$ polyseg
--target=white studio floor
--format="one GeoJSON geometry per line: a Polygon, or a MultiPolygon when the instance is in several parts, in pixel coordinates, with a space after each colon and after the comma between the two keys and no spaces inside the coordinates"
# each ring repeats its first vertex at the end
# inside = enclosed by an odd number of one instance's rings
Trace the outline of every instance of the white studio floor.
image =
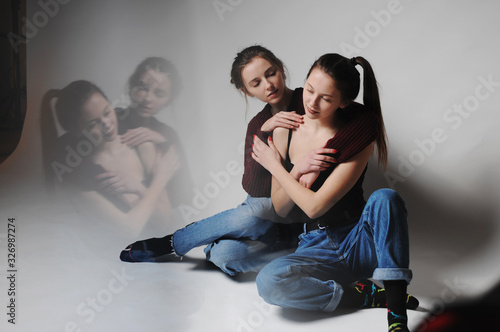
{"type": "MultiPolygon", "coordinates": [[[[346,313],[327,314],[285,310],[267,304],[258,296],[253,275],[247,275],[234,279],[227,276],[206,262],[201,249],[192,251],[182,263],[140,264],[123,263],[118,259],[119,251],[129,243],[111,234],[97,225],[85,224],[84,218],[74,212],[57,211],[51,206],[33,205],[1,208],[2,227],[7,216],[16,216],[17,271],[16,290],[16,325],[8,324],[5,315],[0,324],[2,331],[191,331],[232,331],[236,332],[269,331],[387,331],[386,309],[369,309],[346,313]]],[[[417,324],[425,315],[425,311],[409,311],[410,326],[417,324]]],[[[0,303],[7,303],[6,284],[1,282],[0,303]]],[[[5,235],[2,228],[1,252],[6,253],[5,235]]],[[[2,258],[2,281],[7,269],[2,258]]]]}

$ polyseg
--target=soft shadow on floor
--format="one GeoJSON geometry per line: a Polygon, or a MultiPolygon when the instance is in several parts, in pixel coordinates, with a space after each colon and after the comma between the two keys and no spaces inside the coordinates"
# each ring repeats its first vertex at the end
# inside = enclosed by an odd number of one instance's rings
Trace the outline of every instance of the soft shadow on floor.
{"type": "Polygon", "coordinates": [[[330,313],[317,311],[307,311],[296,309],[287,308],[283,308],[281,311],[281,316],[286,319],[291,321],[304,323],[306,322],[317,321],[325,319],[329,319],[333,317],[337,317],[347,315],[364,309],[348,308],[338,308],[333,312],[330,313]]]}
{"type": "MultiPolygon", "coordinates": [[[[497,239],[496,237],[498,226],[494,206],[489,202],[480,201],[470,193],[457,191],[454,185],[430,174],[427,183],[433,183],[432,188],[425,187],[409,178],[395,188],[405,201],[408,212],[408,218],[410,241],[410,267],[413,271],[414,277],[409,289],[418,296],[432,298],[438,298],[445,288],[443,285],[457,278],[461,279],[461,275],[451,276],[449,280],[443,280],[443,275],[447,275],[450,270],[460,267],[468,263],[477,261],[497,239]],[[447,198],[440,196],[439,192],[448,192],[447,198]],[[454,197],[454,201],[450,203],[450,197],[454,197]]],[[[365,197],[375,190],[389,186],[382,174],[376,171],[376,167],[370,167],[367,172],[367,181],[365,181],[365,197]]],[[[488,175],[486,171],[483,176],[487,179],[488,175]]]]}

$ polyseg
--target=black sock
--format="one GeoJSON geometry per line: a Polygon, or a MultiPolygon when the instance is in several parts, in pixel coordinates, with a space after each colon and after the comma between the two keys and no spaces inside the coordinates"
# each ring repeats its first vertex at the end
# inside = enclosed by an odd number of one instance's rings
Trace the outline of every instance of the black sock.
{"type": "Polygon", "coordinates": [[[156,259],[163,256],[175,253],[172,246],[172,233],[166,236],[161,238],[152,238],[135,242],[122,251],[120,255],[120,260],[128,262],[152,262],[157,261],[156,259]]]}
{"type": "Polygon", "coordinates": [[[388,318],[389,332],[408,332],[407,322],[408,322],[406,311],[407,292],[407,282],[403,280],[390,280],[388,281],[384,281],[384,285],[386,290],[387,305],[388,313],[388,318]]]}
{"type": "Polygon", "coordinates": [[[160,238],[152,238],[137,242],[143,242],[144,244],[144,250],[153,252],[155,256],[161,256],[167,254],[169,254],[173,252],[172,243],[172,234],[169,234],[164,237],[160,238]]]}

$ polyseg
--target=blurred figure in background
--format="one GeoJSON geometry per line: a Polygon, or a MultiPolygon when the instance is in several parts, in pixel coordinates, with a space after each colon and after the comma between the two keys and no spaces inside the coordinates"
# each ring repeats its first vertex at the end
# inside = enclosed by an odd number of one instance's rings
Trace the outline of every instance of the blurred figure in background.
{"type": "MultiPolygon", "coordinates": [[[[175,66],[169,61],[160,57],[148,57],[138,65],[128,81],[128,90],[131,103],[127,108],[116,108],[119,122],[119,131],[122,142],[132,147],[148,142],[154,143],[158,148],[164,151],[171,145],[175,146],[179,158],[182,166],[176,174],[167,185],[167,191],[177,193],[169,198],[173,208],[181,204],[190,204],[193,194],[193,184],[184,150],[178,135],[174,129],[158,120],[155,115],[169,106],[180,93],[182,86],[181,78],[175,66]]],[[[113,174],[109,174],[108,183],[119,180],[113,174]]]]}
{"type": "Polygon", "coordinates": [[[82,80],[72,82],[62,90],[49,90],[42,101],[42,130],[45,171],[49,188],[59,184],[70,197],[80,211],[91,216],[114,225],[114,230],[132,235],[138,235],[152,216],[166,221],[171,209],[170,193],[164,189],[177,172],[181,164],[175,146],[171,145],[161,154],[152,142],[144,142],[132,147],[123,142],[119,133],[119,125],[116,114],[102,90],[90,82],[82,80]],[[52,109],[54,108],[58,123],[66,133],[59,137],[52,109]]]}

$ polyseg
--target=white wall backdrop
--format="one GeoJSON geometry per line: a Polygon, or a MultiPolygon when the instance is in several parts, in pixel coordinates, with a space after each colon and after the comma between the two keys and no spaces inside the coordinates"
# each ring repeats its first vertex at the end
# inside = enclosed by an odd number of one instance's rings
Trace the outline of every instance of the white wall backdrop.
{"type": "MultiPolygon", "coordinates": [[[[211,179],[210,172],[222,172],[231,160],[243,165],[243,157],[239,149],[244,137],[247,123],[264,105],[251,100],[246,111],[245,101],[229,82],[230,65],[237,52],[248,45],[260,44],[271,49],[289,68],[289,87],[300,87],[312,62],[325,52],[336,52],[348,56],[361,55],[371,62],[379,81],[383,109],[390,145],[390,160],[387,172],[377,173],[376,167],[370,167],[366,188],[367,194],[378,187],[393,187],[405,197],[409,213],[412,266],[414,273],[413,292],[423,297],[447,303],[459,296],[481,293],[500,280],[500,267],[497,254],[500,250],[500,175],[498,170],[500,134],[496,127],[500,122],[500,45],[498,41],[500,2],[492,0],[474,1],[383,0],[371,1],[315,0],[224,0],[134,1],[28,0],[27,24],[28,68],[28,111],[21,141],[13,155],[0,166],[0,266],[5,274],[7,219],[13,217],[19,219],[19,284],[21,295],[28,301],[30,288],[44,287],[46,280],[33,284],[27,276],[31,264],[40,264],[31,250],[42,228],[39,221],[71,212],[71,208],[46,199],[43,185],[39,123],[41,98],[49,88],[60,88],[77,79],[91,80],[101,87],[112,101],[119,103],[126,93],[126,82],[136,65],[147,56],[162,56],[172,61],[179,69],[184,85],[181,96],[173,105],[159,115],[160,120],[174,127],[184,143],[196,188],[202,192],[211,179]]],[[[234,206],[245,198],[239,173],[193,217],[201,218],[234,206]]],[[[69,245],[78,235],[63,223],[50,235],[52,239],[69,245]]],[[[2,280],[0,300],[7,301],[2,280]]],[[[25,311],[36,310],[25,302],[25,311]]],[[[57,278],[72,278],[62,273],[57,278]]],[[[114,247],[111,256],[118,256],[114,247]]]]}

